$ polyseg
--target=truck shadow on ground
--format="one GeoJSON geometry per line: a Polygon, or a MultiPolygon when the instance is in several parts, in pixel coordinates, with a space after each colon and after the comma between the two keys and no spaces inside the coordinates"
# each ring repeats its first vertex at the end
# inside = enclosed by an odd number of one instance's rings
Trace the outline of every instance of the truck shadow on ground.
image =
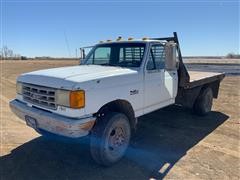
{"type": "Polygon", "coordinates": [[[126,157],[112,167],[105,168],[97,165],[91,158],[89,150],[88,137],[78,141],[73,141],[62,139],[47,139],[41,136],[26,143],[16,148],[10,154],[0,158],[0,175],[1,179],[89,179],[87,180],[96,179],[100,180],[103,179],[149,179],[151,176],[157,179],[161,179],[169,172],[176,162],[180,160],[187,152],[190,149],[230,117],[220,112],[212,112],[207,116],[203,117],[199,117],[185,111],[179,107],[175,106],[171,106],[145,116],[139,119],[138,129],[127,152],[126,157]]]}

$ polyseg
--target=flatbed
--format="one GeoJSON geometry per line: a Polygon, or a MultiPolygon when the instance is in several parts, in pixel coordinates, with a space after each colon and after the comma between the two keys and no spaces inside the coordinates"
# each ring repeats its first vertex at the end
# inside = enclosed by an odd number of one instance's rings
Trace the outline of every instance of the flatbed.
{"type": "Polygon", "coordinates": [[[179,86],[178,89],[178,93],[176,99],[176,103],[188,108],[193,108],[195,103],[197,99],[203,92],[203,91],[206,87],[210,87],[212,89],[213,97],[217,99],[218,95],[220,83],[225,76],[225,74],[223,73],[210,72],[194,71],[187,71],[189,78],[189,80],[185,82],[183,86],[179,86]]]}
{"type": "Polygon", "coordinates": [[[196,71],[188,71],[190,76],[190,83],[192,83],[198,81],[203,80],[207,78],[220,76],[223,74],[221,73],[208,72],[196,71]]]}
{"type": "Polygon", "coordinates": [[[200,85],[204,85],[204,84],[213,82],[217,80],[221,81],[224,78],[225,74],[223,73],[208,72],[196,71],[188,71],[190,79],[188,84],[184,87],[185,89],[192,88],[196,87],[200,85]]]}

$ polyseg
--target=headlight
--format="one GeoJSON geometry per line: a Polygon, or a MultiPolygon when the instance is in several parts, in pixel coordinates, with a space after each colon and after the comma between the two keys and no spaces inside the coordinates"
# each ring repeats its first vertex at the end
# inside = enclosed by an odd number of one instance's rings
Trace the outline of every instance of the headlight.
{"type": "Polygon", "coordinates": [[[72,108],[77,109],[85,107],[85,92],[82,90],[72,91],[62,90],[58,90],[57,93],[57,98],[56,100],[58,105],[60,105],[72,108]]]}
{"type": "Polygon", "coordinates": [[[17,94],[22,94],[22,83],[18,82],[16,84],[16,90],[17,94]]]}

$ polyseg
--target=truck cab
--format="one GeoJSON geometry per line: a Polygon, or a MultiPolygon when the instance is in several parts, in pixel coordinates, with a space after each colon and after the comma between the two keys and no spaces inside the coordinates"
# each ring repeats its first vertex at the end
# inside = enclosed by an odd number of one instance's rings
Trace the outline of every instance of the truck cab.
{"type": "Polygon", "coordinates": [[[225,75],[220,73],[193,73],[188,72],[183,63],[177,35],[175,32],[173,37],[159,38],[155,38],[136,40],[131,39],[127,40],[119,39],[115,41],[100,43],[94,46],[88,54],[81,62],[81,64],[77,66],[56,68],[31,72],[20,75],[17,80],[17,94],[16,99],[10,102],[10,106],[13,112],[31,127],[41,134],[45,135],[45,132],[72,138],[77,138],[88,135],[91,137],[90,148],[93,159],[100,164],[108,166],[120,160],[127,148],[131,137],[131,133],[137,128],[137,118],[143,115],[167,106],[174,104],[178,104],[189,108],[193,108],[195,112],[201,115],[205,115],[211,110],[213,98],[217,98],[220,82],[225,75]],[[195,74],[194,79],[190,76],[195,74]]]}
{"type": "MultiPolygon", "coordinates": [[[[124,100],[129,102],[133,108],[136,117],[137,117],[155,110],[175,102],[175,98],[177,94],[178,80],[177,69],[177,65],[171,69],[166,67],[165,63],[166,59],[165,44],[159,41],[151,40],[120,41],[102,43],[95,46],[81,64],[84,65],[97,65],[116,68],[120,71],[125,71],[124,74],[119,75],[116,83],[116,73],[111,77],[99,79],[99,84],[103,81],[107,80],[106,85],[112,87],[106,87],[92,93],[100,93],[104,95],[105,91],[109,91],[108,96],[97,97],[97,94],[93,94],[89,99],[92,97],[96,97],[100,98],[95,103],[97,109],[102,106],[102,101],[106,104],[115,100],[124,100]]],[[[91,109],[93,103],[91,103],[91,109]]]]}

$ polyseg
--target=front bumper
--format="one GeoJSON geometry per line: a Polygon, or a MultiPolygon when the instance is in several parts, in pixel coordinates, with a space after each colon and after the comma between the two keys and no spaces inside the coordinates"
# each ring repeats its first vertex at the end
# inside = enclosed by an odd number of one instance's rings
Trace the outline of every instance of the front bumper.
{"type": "Polygon", "coordinates": [[[89,132],[93,126],[95,122],[96,118],[94,117],[81,118],[79,119],[65,117],[60,115],[39,109],[32,107],[26,106],[28,105],[24,103],[17,100],[13,100],[9,103],[12,111],[21,119],[25,121],[26,121],[26,117],[30,117],[35,120],[34,126],[28,123],[27,124],[33,128],[38,132],[42,130],[55,134],[63,136],[72,138],[76,138],[88,135],[89,132]]]}

